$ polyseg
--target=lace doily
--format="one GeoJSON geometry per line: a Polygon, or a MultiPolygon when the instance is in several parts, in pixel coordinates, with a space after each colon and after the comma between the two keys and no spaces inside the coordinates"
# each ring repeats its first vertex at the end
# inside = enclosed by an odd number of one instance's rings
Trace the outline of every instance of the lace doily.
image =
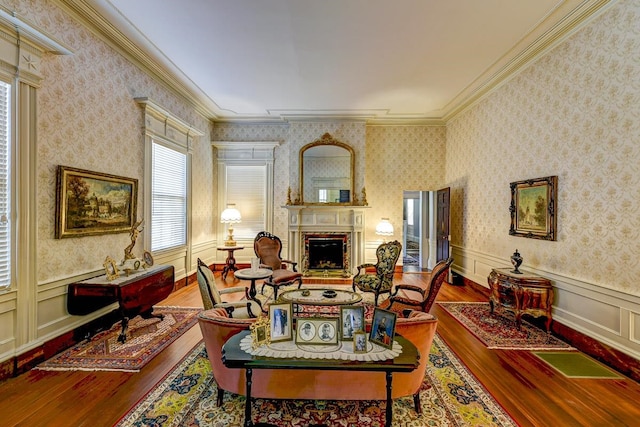
{"type": "Polygon", "coordinates": [[[393,359],[402,353],[402,348],[400,344],[394,340],[392,348],[388,349],[374,343],[367,342],[367,353],[355,353],[353,349],[353,343],[350,341],[343,341],[336,344],[328,345],[308,345],[296,344],[294,340],[271,343],[268,345],[263,345],[253,349],[252,346],[252,336],[249,334],[240,341],[240,348],[247,353],[256,356],[279,358],[293,358],[316,359],[363,361],[381,361],[393,359]]]}

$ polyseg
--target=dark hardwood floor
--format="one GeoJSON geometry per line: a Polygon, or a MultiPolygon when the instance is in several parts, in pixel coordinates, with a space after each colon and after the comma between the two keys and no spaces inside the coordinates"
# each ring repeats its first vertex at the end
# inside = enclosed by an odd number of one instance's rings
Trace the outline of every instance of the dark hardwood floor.
{"type": "MultiPolygon", "coordinates": [[[[431,312],[439,318],[438,333],[520,426],[636,426],[640,424],[640,384],[629,379],[569,379],[549,368],[528,351],[510,351],[488,350],[460,324],[436,304],[431,312]]],[[[138,373],[96,372],[56,372],[32,370],[20,376],[0,383],[0,426],[112,426],[186,354],[202,339],[197,324],[156,357],[138,373]]],[[[441,301],[486,301],[485,294],[471,286],[454,286],[445,284],[437,299],[441,301]]],[[[202,307],[201,301],[196,284],[191,284],[173,293],[161,305],[202,307]]],[[[421,283],[424,274],[418,272],[397,274],[394,282],[421,283]]],[[[234,279],[230,273],[225,286],[235,286],[246,283],[234,279]]],[[[217,271],[216,279],[220,285],[224,285],[217,271]]]]}

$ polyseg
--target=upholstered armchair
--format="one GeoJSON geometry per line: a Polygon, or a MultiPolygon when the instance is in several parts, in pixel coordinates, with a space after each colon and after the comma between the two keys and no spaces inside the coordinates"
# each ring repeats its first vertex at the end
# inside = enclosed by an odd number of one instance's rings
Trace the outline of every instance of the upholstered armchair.
{"type": "Polygon", "coordinates": [[[353,292],[357,288],[364,292],[371,292],[375,293],[374,302],[377,307],[380,294],[390,293],[393,283],[393,277],[396,264],[402,250],[402,246],[400,242],[396,241],[383,243],[376,249],[377,263],[375,264],[367,263],[357,266],[357,273],[353,279],[353,292]],[[375,272],[367,272],[371,268],[375,268],[375,272]]]}
{"type": "Polygon", "coordinates": [[[273,271],[272,275],[265,280],[261,289],[261,293],[264,293],[264,285],[269,286],[273,288],[274,292],[273,299],[276,301],[279,287],[298,283],[298,289],[302,284],[302,273],[297,272],[297,262],[281,258],[282,244],[280,238],[266,231],[262,231],[254,238],[254,251],[256,255],[260,260],[261,267],[266,267],[273,271]],[[291,270],[287,269],[290,265],[291,270]]]}
{"type": "Polygon", "coordinates": [[[262,313],[262,309],[260,303],[249,296],[248,288],[243,286],[220,289],[215,286],[215,280],[212,270],[198,258],[197,263],[197,279],[199,288],[203,302],[204,309],[221,308],[225,310],[230,318],[254,318],[262,313]],[[223,302],[222,295],[240,292],[244,294],[244,299],[232,302],[223,302]]]}
{"type": "Polygon", "coordinates": [[[418,308],[424,312],[429,312],[433,304],[442,285],[447,278],[450,267],[454,259],[450,257],[446,260],[439,261],[434,267],[431,272],[428,284],[424,287],[416,285],[406,284],[400,284],[396,285],[394,290],[389,299],[389,304],[387,309],[391,310],[392,305],[396,303],[413,308],[418,308]]]}

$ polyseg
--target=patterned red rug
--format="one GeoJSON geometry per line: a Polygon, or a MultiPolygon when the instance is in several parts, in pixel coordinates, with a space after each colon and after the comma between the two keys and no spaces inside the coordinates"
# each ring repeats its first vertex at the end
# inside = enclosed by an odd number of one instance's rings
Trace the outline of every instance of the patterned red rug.
{"type": "Polygon", "coordinates": [[[497,309],[491,315],[489,302],[438,302],[438,304],[469,330],[489,349],[518,350],[576,350],[573,347],[529,323],[522,319],[522,329],[518,329],[513,314],[497,309]]]}
{"type": "Polygon", "coordinates": [[[198,308],[191,308],[156,306],[153,313],[165,315],[163,320],[156,318],[144,319],[138,316],[129,321],[126,343],[120,343],[117,339],[121,329],[120,321],[113,325],[109,330],[103,331],[90,338],[58,354],[34,368],[42,370],[75,370],[98,371],[120,371],[137,372],[154,357],[197,322],[197,313],[202,310],[198,308]]]}

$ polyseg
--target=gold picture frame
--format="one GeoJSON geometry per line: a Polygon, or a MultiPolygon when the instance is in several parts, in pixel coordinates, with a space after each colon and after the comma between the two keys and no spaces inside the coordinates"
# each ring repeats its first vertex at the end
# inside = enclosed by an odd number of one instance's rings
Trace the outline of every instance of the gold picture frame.
{"type": "Polygon", "coordinates": [[[339,333],[339,318],[307,317],[298,317],[296,320],[296,335],[295,340],[296,344],[330,345],[334,345],[338,343],[339,333]]]}
{"type": "Polygon", "coordinates": [[[293,309],[291,303],[281,303],[279,304],[270,304],[269,307],[270,337],[271,342],[288,341],[293,339],[292,329],[293,317],[293,309]]]}
{"type": "Polygon", "coordinates": [[[367,344],[367,335],[365,331],[360,330],[353,333],[353,349],[354,353],[365,353],[368,351],[367,344]]]}
{"type": "Polygon", "coordinates": [[[252,347],[254,349],[263,345],[269,345],[271,341],[270,340],[270,324],[269,319],[265,316],[260,316],[250,325],[250,329],[252,337],[252,347]]]}
{"type": "Polygon", "coordinates": [[[556,211],[557,207],[557,176],[549,176],[547,177],[518,181],[510,183],[511,197],[510,211],[511,215],[511,224],[509,234],[515,236],[555,241],[556,237],[557,219],[556,211]]]}
{"type": "Polygon", "coordinates": [[[114,280],[115,279],[119,277],[119,269],[117,268],[117,264],[115,260],[111,257],[107,256],[103,264],[103,265],[105,269],[105,274],[108,281],[114,280]]]}
{"type": "Polygon", "coordinates": [[[56,195],[55,235],[56,239],[115,233],[129,232],[134,225],[136,217],[138,180],[124,177],[63,166],[58,166],[57,172],[56,195]]]}

